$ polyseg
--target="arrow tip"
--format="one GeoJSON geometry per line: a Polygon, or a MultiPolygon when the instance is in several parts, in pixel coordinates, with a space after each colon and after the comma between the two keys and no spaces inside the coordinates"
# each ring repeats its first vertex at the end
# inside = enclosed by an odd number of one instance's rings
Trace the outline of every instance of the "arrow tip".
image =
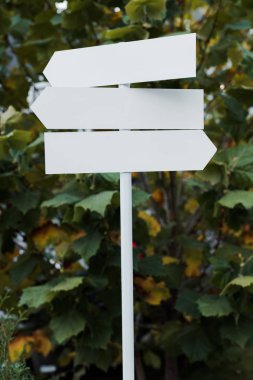
{"type": "Polygon", "coordinates": [[[58,53],[60,53],[60,51],[55,51],[57,52],[54,52],[46,66],[43,72],[44,75],[50,84],[50,85],[54,85],[52,83],[52,80],[51,69],[54,64],[54,63],[57,58],[58,53]]]}
{"type": "Polygon", "coordinates": [[[203,130],[203,132],[207,141],[206,152],[206,162],[204,162],[203,167],[202,166],[201,170],[204,170],[207,165],[213,157],[217,151],[217,149],[216,147],[206,134],[203,130]]]}

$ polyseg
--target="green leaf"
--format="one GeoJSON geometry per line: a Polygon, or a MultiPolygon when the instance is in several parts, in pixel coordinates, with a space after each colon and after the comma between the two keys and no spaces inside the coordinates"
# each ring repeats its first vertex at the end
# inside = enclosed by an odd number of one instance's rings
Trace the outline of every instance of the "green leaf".
{"type": "Polygon", "coordinates": [[[242,267],[241,274],[245,276],[249,276],[253,275],[253,256],[251,255],[248,260],[244,263],[242,267]]]}
{"type": "Polygon", "coordinates": [[[237,121],[242,122],[244,121],[247,114],[247,113],[243,108],[239,102],[233,97],[226,94],[222,94],[221,96],[224,102],[225,106],[229,112],[230,117],[232,117],[237,121]]]}
{"type": "Polygon", "coordinates": [[[147,30],[146,30],[140,26],[136,25],[131,25],[123,27],[113,29],[111,30],[106,30],[102,35],[103,39],[113,41],[131,41],[144,39],[148,38],[149,34],[148,34],[147,30]]]}
{"type": "Polygon", "coordinates": [[[139,268],[138,273],[142,274],[144,276],[162,276],[164,273],[164,267],[162,263],[162,257],[159,255],[152,255],[154,256],[145,257],[139,261],[139,265],[138,266],[139,268]]]}
{"type": "Polygon", "coordinates": [[[150,194],[149,194],[142,190],[138,189],[133,189],[132,194],[132,203],[133,207],[136,207],[144,203],[150,198],[150,194]]]}
{"type": "Polygon", "coordinates": [[[247,186],[253,184],[253,146],[249,144],[241,144],[241,145],[230,148],[216,154],[213,160],[216,164],[221,165],[225,167],[226,174],[230,176],[230,181],[234,180],[238,187],[247,186]]]}
{"type": "Polygon", "coordinates": [[[217,202],[222,206],[229,208],[233,208],[238,205],[242,205],[244,208],[249,209],[253,207],[253,192],[240,190],[232,190],[234,191],[230,191],[217,202]]]}
{"type": "Polygon", "coordinates": [[[111,339],[112,333],[112,327],[110,319],[108,318],[101,312],[101,315],[98,316],[94,315],[91,320],[90,318],[89,325],[90,331],[85,338],[85,345],[90,347],[93,348],[98,348],[105,349],[108,345],[111,339]]]}
{"type": "Polygon", "coordinates": [[[31,21],[27,19],[21,18],[19,14],[16,15],[11,18],[11,30],[14,35],[16,34],[21,36],[26,34],[28,30],[31,23],[31,21]]]}
{"type": "Polygon", "coordinates": [[[57,343],[61,344],[72,337],[75,336],[85,329],[86,323],[83,315],[73,309],[70,309],[65,311],[65,313],[59,316],[55,317],[53,317],[50,323],[50,327],[57,342],[57,343]]]}
{"type": "Polygon", "coordinates": [[[178,340],[181,346],[182,350],[185,354],[190,360],[191,362],[202,361],[208,360],[207,359],[213,348],[213,347],[208,337],[203,329],[199,325],[193,324],[185,327],[180,335],[178,340]]]}
{"type": "Polygon", "coordinates": [[[228,321],[223,325],[221,327],[220,332],[221,330],[221,335],[224,339],[228,339],[230,342],[235,343],[241,347],[243,349],[244,349],[248,341],[252,338],[253,334],[253,320],[251,319],[240,317],[237,323],[233,320],[234,321],[228,321]]]}
{"type": "Polygon", "coordinates": [[[100,176],[108,182],[114,183],[117,184],[120,178],[120,177],[119,173],[101,173],[100,176]]]}
{"type": "Polygon", "coordinates": [[[113,191],[105,191],[100,193],[99,193],[88,197],[83,200],[75,205],[76,208],[81,208],[85,210],[90,209],[88,210],[96,212],[102,215],[104,215],[106,208],[111,202],[113,195],[117,192],[113,191]]]}
{"type": "Polygon", "coordinates": [[[62,280],[57,279],[52,281],[49,283],[42,285],[35,286],[24,289],[19,303],[19,306],[26,305],[32,308],[37,308],[41,306],[46,303],[49,303],[56,296],[57,292],[64,291],[68,291],[72,290],[77,287],[82,283],[83,277],[69,277],[71,278],[60,279],[62,280]]]}
{"type": "Polygon", "coordinates": [[[9,147],[8,143],[7,138],[6,136],[0,136],[0,159],[1,161],[8,160],[10,158],[9,155],[9,147]]]}
{"type": "Polygon", "coordinates": [[[106,349],[94,349],[85,346],[85,341],[81,340],[77,348],[77,353],[75,361],[76,365],[80,364],[83,366],[84,362],[87,366],[87,364],[93,364],[98,368],[105,372],[107,372],[113,361],[114,357],[114,353],[111,347],[107,347],[106,349]]]}
{"type": "Polygon", "coordinates": [[[213,295],[205,295],[201,297],[200,297],[198,301],[197,302],[199,310],[202,316],[209,317],[221,317],[226,316],[232,313],[233,311],[232,307],[229,301],[225,296],[213,295]]]}
{"type": "Polygon", "coordinates": [[[96,254],[100,246],[103,236],[98,232],[93,232],[95,233],[91,233],[86,236],[79,239],[74,242],[72,246],[74,251],[80,255],[86,262],[92,257],[96,254]]]}
{"type": "Polygon", "coordinates": [[[1,113],[0,120],[0,129],[3,129],[8,127],[12,127],[17,124],[20,123],[21,117],[22,119],[22,115],[20,112],[16,111],[14,107],[13,106],[9,106],[7,110],[5,112],[1,113]]]}
{"type": "Polygon", "coordinates": [[[189,289],[182,289],[179,294],[176,303],[175,307],[178,311],[182,313],[182,314],[189,315],[195,318],[200,316],[200,313],[197,306],[197,300],[199,299],[200,295],[196,292],[189,289]]]}
{"type": "Polygon", "coordinates": [[[225,27],[225,30],[233,30],[233,31],[245,29],[249,29],[253,26],[252,25],[251,21],[247,20],[241,20],[243,21],[239,21],[235,23],[229,24],[228,23],[225,27]]]}
{"type": "Polygon", "coordinates": [[[181,324],[179,320],[172,320],[162,325],[159,339],[159,343],[164,350],[169,354],[172,356],[176,353],[179,353],[178,341],[178,337],[181,331],[181,324]]]}
{"type": "Polygon", "coordinates": [[[168,287],[174,289],[180,288],[184,270],[183,271],[183,266],[175,263],[171,263],[173,264],[165,265],[164,267],[164,271],[163,275],[164,279],[165,280],[168,287]]]}
{"type": "Polygon", "coordinates": [[[21,192],[14,195],[12,200],[15,207],[25,215],[28,211],[37,207],[39,203],[40,198],[40,194],[41,193],[28,190],[21,192]]]}
{"type": "Polygon", "coordinates": [[[10,273],[11,279],[14,284],[18,284],[30,275],[33,271],[36,266],[39,262],[38,257],[37,255],[32,255],[28,253],[19,256],[17,261],[13,264],[10,270],[10,273]]]}
{"type": "Polygon", "coordinates": [[[53,208],[57,208],[64,205],[70,205],[79,201],[80,201],[80,197],[78,196],[66,193],[61,193],[63,194],[58,194],[54,197],[48,200],[44,201],[41,205],[41,207],[45,207],[47,208],[51,207],[53,208]]]}
{"type": "Polygon", "coordinates": [[[236,146],[225,150],[220,152],[215,155],[214,162],[218,163],[219,164],[226,164],[230,170],[231,171],[246,167],[253,164],[253,146],[249,144],[242,144],[237,146],[236,146]]]}
{"type": "Polygon", "coordinates": [[[222,294],[226,294],[231,288],[235,287],[239,287],[246,288],[251,286],[252,284],[253,286],[253,276],[241,276],[239,277],[238,277],[229,282],[225,287],[222,292],[222,294]]]}
{"type": "Polygon", "coordinates": [[[219,166],[210,164],[202,171],[200,171],[196,172],[196,177],[199,178],[204,181],[210,183],[211,186],[215,186],[216,185],[222,181],[222,176],[221,169],[219,166]]]}
{"type": "Polygon", "coordinates": [[[89,284],[91,286],[95,288],[101,289],[105,288],[108,284],[108,277],[104,275],[99,274],[95,274],[90,273],[88,274],[90,275],[85,278],[85,282],[89,284]]]}
{"type": "Polygon", "coordinates": [[[4,6],[1,7],[0,18],[0,31],[1,35],[2,35],[9,32],[10,23],[11,21],[10,14],[4,6]]]}
{"type": "Polygon", "coordinates": [[[32,131],[20,130],[14,130],[7,135],[9,144],[10,144],[11,148],[12,148],[16,150],[21,150],[27,147],[27,146],[32,140],[32,131]]]}
{"type": "Polygon", "coordinates": [[[52,286],[49,285],[51,284],[44,284],[46,285],[41,285],[37,286],[29,287],[23,290],[19,303],[20,306],[26,305],[30,307],[31,308],[37,308],[46,303],[48,303],[53,299],[55,295],[51,292],[52,286]]]}
{"type": "Polygon", "coordinates": [[[145,21],[147,17],[151,20],[161,20],[163,17],[166,10],[166,0],[132,0],[130,1],[129,1],[125,8],[128,16],[132,21],[137,22],[145,21]]]}
{"type": "Polygon", "coordinates": [[[51,288],[51,292],[69,291],[74,289],[80,285],[82,283],[83,279],[82,277],[68,277],[70,278],[66,278],[59,282],[58,284],[51,288]]]}
{"type": "Polygon", "coordinates": [[[146,351],[148,352],[144,352],[143,358],[146,365],[155,369],[160,369],[161,367],[161,360],[159,356],[153,352],[151,351],[146,351]]]}

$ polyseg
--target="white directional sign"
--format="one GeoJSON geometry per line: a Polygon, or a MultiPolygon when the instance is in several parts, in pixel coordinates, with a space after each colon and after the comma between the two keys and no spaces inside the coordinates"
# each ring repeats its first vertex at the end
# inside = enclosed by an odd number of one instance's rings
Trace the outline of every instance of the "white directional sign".
{"type": "Polygon", "coordinates": [[[55,52],[44,72],[52,87],[45,90],[31,108],[48,129],[67,130],[75,129],[79,132],[45,132],[45,142],[46,174],[120,172],[121,242],[122,315],[123,373],[123,380],[134,380],[135,369],[134,364],[133,280],[132,225],[132,204],[131,171],[165,171],[202,170],[217,150],[203,131],[204,121],[203,90],[131,89],[122,84],[195,77],[196,73],[196,34],[185,34],[154,39],[55,52]],[[121,88],[86,88],[119,84],[121,88]],[[94,132],[81,132],[85,128],[94,132]]]}
{"type": "Polygon", "coordinates": [[[166,171],[199,170],[203,169],[216,151],[215,147],[208,138],[204,132],[200,130],[182,131],[125,131],[121,133],[117,132],[101,132],[85,133],[81,132],[49,133],[45,133],[46,171],[49,174],[66,173],[84,173],[150,171],[166,171]]]}
{"type": "Polygon", "coordinates": [[[63,88],[47,87],[33,104],[31,108],[48,129],[151,129],[203,129],[204,125],[204,107],[203,90],[181,90],[159,89],[129,89],[129,90],[114,88],[63,88]]]}
{"type": "Polygon", "coordinates": [[[179,35],[166,37],[140,41],[129,42],[86,48],[75,49],[55,52],[45,69],[44,74],[52,86],[59,87],[87,87],[152,81],[172,79],[192,77],[196,76],[196,34],[183,34],[179,35]]]}

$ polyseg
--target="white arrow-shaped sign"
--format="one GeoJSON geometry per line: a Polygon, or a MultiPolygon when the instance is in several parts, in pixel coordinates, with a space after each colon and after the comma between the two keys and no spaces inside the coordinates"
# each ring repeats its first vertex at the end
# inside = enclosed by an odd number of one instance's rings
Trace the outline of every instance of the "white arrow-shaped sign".
{"type": "Polygon", "coordinates": [[[163,171],[202,170],[214,154],[216,149],[203,131],[197,130],[186,131],[125,131],[121,133],[117,132],[96,132],[92,133],[86,132],[62,132],[45,133],[46,172],[49,174],[66,173],[88,173],[111,172],[128,172],[163,171]]]}
{"type": "Polygon", "coordinates": [[[81,87],[104,86],[108,85],[163,80],[192,77],[196,76],[196,34],[184,34],[180,35],[139,41],[121,43],[88,48],[75,49],[55,52],[45,69],[44,74],[52,86],[59,87],[81,87]]]}
{"type": "Polygon", "coordinates": [[[67,88],[47,87],[33,104],[31,108],[48,129],[119,129],[203,129],[204,125],[204,109],[203,90],[180,90],[158,89],[129,89],[129,90],[114,88],[67,88]]]}

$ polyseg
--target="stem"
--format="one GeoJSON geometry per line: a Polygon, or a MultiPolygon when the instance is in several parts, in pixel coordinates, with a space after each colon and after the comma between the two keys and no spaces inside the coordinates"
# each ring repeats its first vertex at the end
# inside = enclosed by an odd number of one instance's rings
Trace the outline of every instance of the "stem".
{"type": "Polygon", "coordinates": [[[194,214],[187,220],[186,228],[185,229],[185,233],[188,235],[192,233],[199,221],[201,216],[201,210],[199,207],[194,214]]]}
{"type": "Polygon", "coordinates": [[[159,174],[163,187],[164,195],[165,199],[164,206],[166,217],[166,224],[168,224],[170,220],[170,203],[168,195],[166,189],[167,188],[165,174],[164,172],[160,172],[157,174],[159,174]]]}
{"type": "Polygon", "coordinates": [[[220,11],[222,3],[222,0],[220,0],[218,1],[217,10],[214,19],[212,27],[208,36],[205,42],[205,46],[203,50],[202,56],[197,67],[197,72],[200,70],[205,61],[207,53],[208,46],[210,42],[211,38],[212,38],[216,28],[220,11]]]}
{"type": "Polygon", "coordinates": [[[140,353],[139,352],[136,354],[135,361],[136,376],[136,380],[146,380],[146,377],[143,366],[140,353]]]}
{"type": "Polygon", "coordinates": [[[171,219],[173,222],[177,222],[177,208],[176,183],[176,172],[171,172],[169,173],[170,177],[170,186],[169,190],[170,194],[170,209],[171,219]]]}
{"type": "Polygon", "coordinates": [[[166,355],[165,360],[165,373],[164,380],[178,380],[178,372],[177,359],[168,357],[166,355]]]}
{"type": "MultiPolygon", "coordinates": [[[[166,225],[166,218],[164,218],[161,214],[159,207],[153,199],[151,195],[150,201],[151,200],[153,210],[156,217],[159,222],[162,226],[166,225]]],[[[146,174],[142,172],[140,172],[139,175],[140,181],[144,190],[148,193],[151,194],[152,192],[147,180],[146,174]]]]}
{"type": "Polygon", "coordinates": [[[172,233],[173,239],[170,245],[169,246],[169,251],[171,252],[172,256],[178,257],[179,256],[180,248],[176,242],[176,238],[178,234],[178,224],[177,203],[177,191],[176,176],[176,172],[171,172],[169,173],[170,177],[169,196],[170,220],[173,224],[174,224],[172,228],[172,233]]]}
{"type": "Polygon", "coordinates": [[[185,4],[185,0],[178,0],[178,1],[180,8],[180,29],[183,29],[184,25],[184,18],[185,4]]]}

